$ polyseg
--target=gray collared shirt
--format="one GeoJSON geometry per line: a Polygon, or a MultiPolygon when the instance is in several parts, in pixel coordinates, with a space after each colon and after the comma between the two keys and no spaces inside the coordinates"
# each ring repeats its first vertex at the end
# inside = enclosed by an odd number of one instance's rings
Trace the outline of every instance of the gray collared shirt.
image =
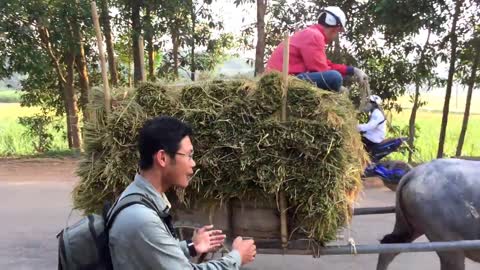
{"type": "MultiPolygon", "coordinates": [[[[238,251],[233,251],[221,259],[200,264],[194,264],[189,261],[190,255],[185,241],[180,241],[174,238],[163,222],[154,211],[142,205],[137,204],[124,209],[117,217],[110,231],[110,248],[114,270],[143,270],[147,269],[164,270],[181,270],[188,269],[211,270],[238,269],[241,265],[241,259],[238,251]]],[[[126,188],[121,197],[131,193],[143,193],[153,200],[157,205],[159,209],[168,212],[170,205],[164,194],[158,193],[151,184],[145,179],[141,175],[137,174],[134,181],[126,188]]]]}

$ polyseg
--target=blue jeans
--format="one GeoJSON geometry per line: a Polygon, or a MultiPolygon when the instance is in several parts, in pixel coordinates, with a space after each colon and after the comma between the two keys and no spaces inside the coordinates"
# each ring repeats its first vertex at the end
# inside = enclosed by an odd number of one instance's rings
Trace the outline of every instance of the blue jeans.
{"type": "Polygon", "coordinates": [[[327,90],[339,92],[341,85],[342,87],[343,77],[339,72],[335,70],[328,70],[330,71],[318,72],[312,72],[302,73],[295,75],[300,79],[312,82],[314,84],[318,87],[327,90]]]}

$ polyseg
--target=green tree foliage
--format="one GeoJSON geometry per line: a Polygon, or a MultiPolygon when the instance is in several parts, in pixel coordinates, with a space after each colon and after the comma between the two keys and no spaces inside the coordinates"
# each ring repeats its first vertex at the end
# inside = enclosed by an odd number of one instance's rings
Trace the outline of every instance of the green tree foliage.
{"type": "MultiPolygon", "coordinates": [[[[23,82],[25,94],[23,98],[25,105],[36,105],[56,109],[57,114],[67,113],[67,126],[69,145],[73,148],[80,148],[81,138],[78,120],[79,116],[79,104],[78,100],[80,95],[76,90],[75,83],[75,66],[81,63],[79,46],[83,43],[81,26],[79,21],[85,22],[86,7],[79,5],[74,1],[42,1],[4,1],[0,3],[0,14],[5,14],[0,19],[0,28],[2,44],[0,55],[0,60],[3,64],[0,73],[0,77],[7,77],[16,72],[29,75],[23,82]],[[78,57],[79,62],[75,63],[78,57]]],[[[82,92],[86,101],[87,92],[82,92]]]]}
{"type": "MultiPolygon", "coordinates": [[[[419,90],[444,84],[449,90],[454,82],[471,85],[476,50],[473,42],[474,30],[479,24],[478,2],[471,0],[453,1],[387,0],[343,1],[323,0],[291,1],[283,0],[234,0],[236,5],[257,5],[257,14],[249,12],[248,16],[256,17],[256,22],[245,27],[240,35],[236,36],[223,30],[223,22],[216,14],[211,0],[101,0],[98,4],[102,15],[101,22],[107,43],[110,74],[118,68],[118,75],[111,79],[113,83],[118,76],[118,86],[130,85],[139,80],[141,55],[138,40],[141,35],[145,41],[145,69],[149,79],[176,80],[181,75],[194,79],[196,72],[213,70],[215,66],[231,54],[230,49],[242,46],[249,49],[256,49],[255,73],[260,72],[273,49],[281,42],[285,33],[292,33],[316,22],[322,8],[331,5],[339,6],[345,11],[347,18],[346,31],[328,47],[327,54],[332,61],[362,68],[370,75],[371,90],[386,100],[388,109],[400,109],[395,101],[410,88],[415,89],[411,96],[414,106],[410,122],[411,148],[414,148],[415,128],[415,113],[424,103],[419,90]],[[446,85],[434,72],[440,61],[450,64],[450,73],[446,85]],[[453,28],[454,17],[457,25],[453,28]]],[[[59,115],[67,115],[68,139],[72,147],[78,147],[81,142],[79,132],[79,113],[87,101],[89,86],[101,84],[95,36],[93,30],[89,1],[78,1],[41,0],[29,1],[0,1],[0,78],[10,77],[13,73],[28,74],[23,83],[23,104],[29,106],[40,106],[54,110],[59,115]]],[[[442,141],[440,137],[439,153],[443,154],[442,141]]],[[[445,120],[442,126],[443,132],[447,125],[445,120]]]]}

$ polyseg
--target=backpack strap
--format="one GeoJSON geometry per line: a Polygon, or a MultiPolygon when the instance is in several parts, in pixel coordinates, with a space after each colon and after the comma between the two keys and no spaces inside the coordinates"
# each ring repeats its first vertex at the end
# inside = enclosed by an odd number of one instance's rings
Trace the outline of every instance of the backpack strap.
{"type": "Polygon", "coordinates": [[[382,109],[377,108],[381,113],[384,119],[380,122],[378,123],[376,127],[380,126],[382,124],[387,120],[385,114],[382,109]]]}
{"type": "Polygon", "coordinates": [[[154,210],[167,227],[174,238],[176,238],[175,230],[173,226],[172,219],[171,215],[159,210],[156,204],[148,197],[141,193],[131,193],[118,200],[113,206],[108,213],[106,217],[106,229],[108,232],[111,228],[116,218],[121,211],[126,208],[132,205],[139,204],[143,205],[148,208],[154,210]]]}

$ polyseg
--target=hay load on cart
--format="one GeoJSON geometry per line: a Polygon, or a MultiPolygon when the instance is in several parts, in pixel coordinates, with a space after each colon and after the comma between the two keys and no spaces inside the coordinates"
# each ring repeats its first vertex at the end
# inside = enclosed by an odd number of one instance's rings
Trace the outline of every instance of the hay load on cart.
{"type": "Polygon", "coordinates": [[[146,119],[159,115],[172,115],[189,123],[194,130],[193,140],[197,172],[186,190],[168,194],[173,205],[175,219],[193,225],[213,224],[232,236],[239,235],[252,237],[256,239],[281,239],[281,210],[287,214],[288,239],[307,238],[323,244],[336,238],[338,230],[347,224],[352,214],[352,204],[361,189],[361,173],[368,159],[356,129],[356,111],[347,96],[321,90],[304,81],[289,77],[287,102],[288,121],[281,121],[282,81],[280,74],[270,73],[257,80],[218,80],[182,86],[165,86],[147,83],[135,89],[114,94],[112,111],[107,115],[101,102],[101,92],[97,91],[99,103],[90,105],[93,117],[85,126],[85,153],[78,171],[81,180],[74,189],[74,203],[76,208],[89,212],[100,211],[105,200],[114,200],[132,180],[137,169],[138,154],[136,150],[136,139],[138,131],[146,119]],[[282,206],[283,195],[286,203],[282,206]]]}

